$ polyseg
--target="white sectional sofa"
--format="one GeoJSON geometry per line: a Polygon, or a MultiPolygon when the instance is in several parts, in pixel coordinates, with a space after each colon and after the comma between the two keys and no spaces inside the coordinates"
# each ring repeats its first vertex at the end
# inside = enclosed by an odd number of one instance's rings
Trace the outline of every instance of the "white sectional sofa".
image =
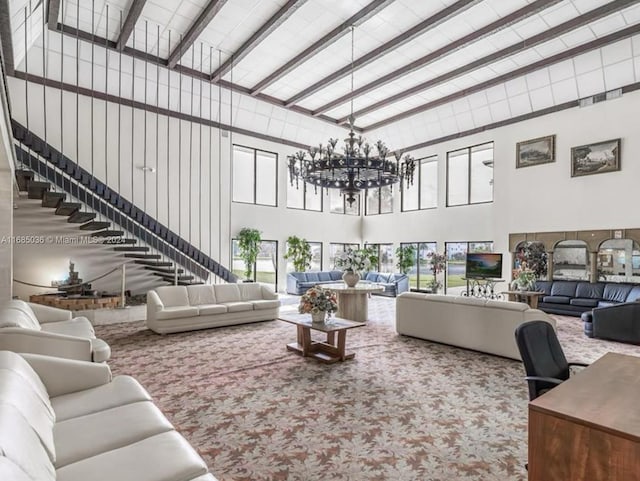
{"type": "Polygon", "coordinates": [[[241,284],[226,284],[179,286],[164,286],[148,292],[147,297],[147,327],[156,332],[162,334],[277,319],[280,305],[277,294],[268,288],[257,283],[243,283],[241,284]]]}
{"type": "Polygon", "coordinates": [[[96,338],[93,327],[89,320],[84,317],[72,318],[72,311],[16,300],[10,300],[0,306],[0,350],[10,350],[15,352],[40,354],[87,361],[103,362],[109,359],[111,353],[109,345],[105,341],[96,338]]]}
{"type": "Polygon", "coordinates": [[[19,355],[9,351],[0,351],[0,480],[7,481],[216,481],[201,458],[189,444],[173,427],[152,401],[145,389],[131,377],[125,376],[112,377],[108,365],[29,354],[19,355]]]}
{"type": "Polygon", "coordinates": [[[527,304],[515,302],[481,299],[472,297],[439,295],[415,293],[403,293],[396,299],[396,331],[401,334],[519,360],[521,359],[515,340],[515,328],[522,323],[531,320],[544,320],[556,327],[555,320],[542,311],[530,308],[527,304]]]}

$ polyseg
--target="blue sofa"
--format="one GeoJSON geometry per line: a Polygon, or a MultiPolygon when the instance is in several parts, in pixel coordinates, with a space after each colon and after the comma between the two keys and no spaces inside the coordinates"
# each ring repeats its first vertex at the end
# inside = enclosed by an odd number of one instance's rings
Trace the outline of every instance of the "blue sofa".
{"type": "Polygon", "coordinates": [[[405,274],[383,273],[373,272],[369,272],[364,276],[363,280],[370,282],[376,283],[384,287],[384,291],[373,293],[375,295],[380,295],[394,297],[401,293],[409,290],[409,277],[405,274]]]}
{"type": "Polygon", "coordinates": [[[584,281],[536,281],[536,290],[543,292],[545,295],[541,297],[538,308],[548,313],[576,316],[580,316],[585,312],[590,311],[595,308],[603,308],[640,300],[640,285],[621,283],[606,283],[600,282],[592,283],[584,281]]]}
{"type": "Polygon", "coordinates": [[[340,282],[342,282],[343,271],[333,270],[335,271],[294,272],[288,273],[287,276],[287,294],[302,295],[312,286],[340,282]]]}

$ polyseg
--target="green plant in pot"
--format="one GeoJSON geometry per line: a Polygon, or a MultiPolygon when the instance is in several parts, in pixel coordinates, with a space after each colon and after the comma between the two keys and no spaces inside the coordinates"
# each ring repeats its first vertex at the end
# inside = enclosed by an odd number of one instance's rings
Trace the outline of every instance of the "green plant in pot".
{"type": "Polygon", "coordinates": [[[416,258],[416,250],[415,246],[411,245],[401,246],[396,249],[395,253],[397,260],[396,266],[400,272],[404,274],[408,274],[411,269],[415,264],[416,258]]]}
{"type": "Polygon", "coordinates": [[[289,236],[287,239],[287,251],[284,256],[285,259],[292,261],[295,272],[304,272],[311,266],[312,254],[310,245],[304,238],[300,238],[296,236],[289,236]]]}
{"type": "Polygon", "coordinates": [[[246,281],[253,281],[253,268],[257,260],[260,248],[261,238],[261,233],[259,230],[250,228],[242,228],[238,235],[238,242],[239,254],[245,265],[245,269],[244,273],[246,281]]]}

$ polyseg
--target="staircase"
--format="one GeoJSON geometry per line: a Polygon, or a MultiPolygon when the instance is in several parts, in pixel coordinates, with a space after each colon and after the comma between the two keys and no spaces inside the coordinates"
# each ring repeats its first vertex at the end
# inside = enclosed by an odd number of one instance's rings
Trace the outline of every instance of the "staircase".
{"type": "Polygon", "coordinates": [[[55,216],[67,216],[67,222],[78,225],[81,234],[105,239],[99,243],[113,245],[114,255],[120,255],[136,264],[153,276],[166,283],[184,285],[206,282],[212,274],[227,282],[236,282],[237,278],[232,272],[209,257],[185,240],[134,205],[14,120],[12,124],[13,134],[16,141],[16,154],[20,168],[16,168],[16,178],[19,190],[27,193],[27,198],[41,200],[42,207],[52,209],[55,216]]]}

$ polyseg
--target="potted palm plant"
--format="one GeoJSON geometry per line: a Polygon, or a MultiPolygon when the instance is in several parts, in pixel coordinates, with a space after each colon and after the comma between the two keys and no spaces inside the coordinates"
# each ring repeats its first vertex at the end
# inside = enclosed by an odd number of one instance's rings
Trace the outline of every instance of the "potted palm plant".
{"type": "Polygon", "coordinates": [[[296,236],[289,236],[287,239],[287,251],[284,256],[285,259],[292,261],[295,272],[305,272],[311,265],[312,254],[310,245],[303,237],[302,239],[296,236]]]}
{"type": "Polygon", "coordinates": [[[253,271],[259,252],[261,240],[261,233],[259,230],[250,228],[242,228],[238,235],[238,240],[239,254],[245,265],[245,269],[244,273],[245,277],[245,281],[249,282],[253,281],[253,271]]]}

